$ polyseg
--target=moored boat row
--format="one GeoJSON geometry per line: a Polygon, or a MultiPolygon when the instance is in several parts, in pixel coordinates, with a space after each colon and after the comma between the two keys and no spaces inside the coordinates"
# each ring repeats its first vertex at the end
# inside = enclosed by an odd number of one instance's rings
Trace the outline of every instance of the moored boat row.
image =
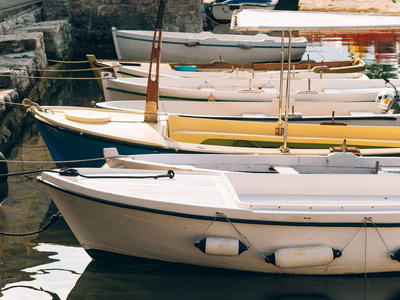
{"type": "MultiPolygon", "coordinates": [[[[149,68],[144,112],[74,107],[43,107],[33,104],[28,111],[35,119],[54,160],[60,163],[81,163],[80,159],[92,159],[103,155],[107,163],[101,168],[67,168],[44,173],[37,179],[44,185],[84,249],[95,259],[107,257],[138,257],[180,263],[237,270],[283,274],[346,274],[400,272],[400,241],[397,237],[399,232],[400,196],[397,186],[400,164],[398,156],[400,152],[400,126],[340,125],[333,121],[326,124],[298,124],[289,120],[290,90],[298,82],[289,76],[279,82],[276,113],[278,119],[268,122],[219,119],[201,116],[200,108],[196,115],[162,114],[159,106],[160,48],[155,47],[157,34],[161,40],[161,28],[156,26],[150,60],[155,61],[156,74],[152,75],[152,64],[149,68]]],[[[263,31],[270,23],[277,28],[283,27],[279,21],[273,22],[275,11],[243,11],[234,13],[232,27],[244,30],[257,28],[263,31]],[[252,15],[255,20],[247,24],[252,15]]],[[[353,15],[332,14],[349,20],[348,28],[400,27],[398,18],[379,16],[366,21],[353,15]]],[[[375,97],[374,108],[397,117],[397,85],[383,80],[390,87],[375,97]]],[[[321,15],[310,14],[303,20],[300,13],[295,23],[285,23],[285,29],[290,31],[298,27],[308,29],[321,15]]],[[[346,26],[329,21],[331,14],[324,14],[323,28],[346,26]]],[[[369,80],[347,79],[355,86],[369,80]]],[[[160,1],[161,11],[166,2],[160,1]]]]}

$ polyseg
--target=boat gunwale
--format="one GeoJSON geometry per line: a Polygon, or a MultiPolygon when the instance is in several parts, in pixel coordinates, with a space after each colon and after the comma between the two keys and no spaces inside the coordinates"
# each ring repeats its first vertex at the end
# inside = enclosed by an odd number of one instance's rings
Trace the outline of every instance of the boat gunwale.
{"type": "MultiPolygon", "coordinates": [[[[212,215],[213,216],[197,215],[179,212],[162,210],[112,201],[72,191],[44,179],[40,175],[36,179],[38,182],[63,193],[94,202],[100,203],[106,205],[133,210],[142,211],[155,214],[165,215],[183,218],[192,219],[214,221],[239,223],[244,224],[250,224],[274,226],[285,226],[308,227],[331,227],[335,228],[342,227],[362,227],[360,226],[375,228],[375,227],[390,228],[400,227],[400,223],[380,223],[358,222],[310,222],[306,220],[303,222],[274,221],[262,220],[255,220],[234,218],[230,218],[212,215]]],[[[231,207],[226,209],[231,210],[231,207]]]]}

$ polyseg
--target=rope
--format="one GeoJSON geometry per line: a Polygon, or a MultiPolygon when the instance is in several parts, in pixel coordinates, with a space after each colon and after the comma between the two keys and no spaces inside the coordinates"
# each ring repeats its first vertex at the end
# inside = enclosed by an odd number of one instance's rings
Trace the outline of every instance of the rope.
{"type": "Polygon", "coordinates": [[[260,256],[263,260],[267,257],[264,255],[255,248],[251,243],[237,228],[225,214],[220,212],[216,212],[216,216],[214,218],[200,237],[198,238],[197,243],[198,243],[204,238],[205,234],[209,229],[216,219],[219,218],[224,217],[230,224],[234,229],[242,241],[243,242],[244,241],[248,246],[255,254],[260,256]]]}
{"type": "Polygon", "coordinates": [[[7,236],[25,236],[37,234],[42,232],[46,230],[56,223],[61,216],[61,214],[60,212],[56,212],[58,213],[54,214],[50,217],[50,221],[48,223],[38,230],[33,232],[25,233],[8,233],[0,232],[0,235],[7,236]]]}
{"type": "MultiPolygon", "coordinates": [[[[17,163],[42,163],[47,164],[45,163],[56,164],[64,164],[73,163],[88,162],[100,160],[105,160],[104,156],[99,158],[89,158],[85,159],[67,160],[0,160],[0,163],[4,161],[4,162],[17,163]]],[[[118,156],[114,157],[106,157],[109,158],[115,158],[120,157],[122,156],[118,156]]]]}
{"type": "MultiPolygon", "coordinates": [[[[364,278],[367,278],[367,240],[368,242],[367,237],[367,228],[366,223],[364,223],[365,225],[364,242],[365,240],[364,245],[364,278]]],[[[367,218],[364,219],[368,220],[367,218]]]]}
{"type": "Polygon", "coordinates": [[[30,108],[22,104],[18,103],[4,102],[0,102],[0,105],[3,106],[7,106],[20,109],[26,109],[30,108]]]}
{"type": "Polygon", "coordinates": [[[5,177],[17,176],[24,175],[32,174],[46,171],[51,172],[53,172],[53,170],[49,169],[42,169],[38,170],[29,171],[13,173],[4,174],[0,174],[0,178],[5,177]]]}
{"type": "MultiPolygon", "coordinates": [[[[63,70],[44,69],[22,69],[16,68],[9,70],[12,71],[30,71],[49,72],[71,72],[82,71],[86,71],[99,70],[113,68],[110,66],[105,66],[103,67],[91,68],[81,69],[65,70],[61,69],[63,70]]],[[[10,71],[5,71],[8,72],[10,71]]]]}
{"type": "Polygon", "coordinates": [[[217,212],[215,217],[214,218],[203,233],[198,239],[196,242],[198,243],[202,240],[205,235],[205,234],[217,218],[217,216],[218,218],[220,213],[217,212]]]}
{"type": "Polygon", "coordinates": [[[127,175],[115,176],[90,176],[79,173],[79,171],[75,169],[69,168],[64,168],[59,171],[51,170],[49,171],[52,172],[56,172],[60,174],[62,176],[80,176],[84,178],[91,179],[100,179],[104,178],[111,179],[119,179],[123,178],[128,179],[147,179],[151,178],[153,179],[164,178],[166,177],[171,179],[173,178],[175,174],[173,170],[169,170],[168,169],[167,174],[156,175],[136,176],[127,175]]]}
{"type": "Polygon", "coordinates": [[[225,24],[221,24],[216,21],[210,17],[206,14],[205,14],[208,19],[212,22],[217,25],[224,26],[230,26],[230,23],[225,24]]]}
{"type": "Polygon", "coordinates": [[[393,255],[393,252],[390,251],[388,246],[387,245],[378,229],[375,224],[372,220],[372,218],[369,218],[369,220],[373,225],[378,234],[386,248],[387,248],[389,254],[392,255],[393,255]]]}
{"type": "Polygon", "coordinates": [[[366,222],[369,220],[365,218],[365,220],[363,224],[361,226],[356,232],[346,245],[342,248],[343,249],[339,251],[343,252],[345,249],[354,238],[363,227],[366,226],[366,222]]]}
{"type": "Polygon", "coordinates": [[[118,158],[130,157],[130,155],[120,155],[116,156],[111,156],[99,158],[85,159],[79,160],[59,161],[52,161],[54,160],[48,161],[29,161],[7,160],[0,160],[0,164],[1,162],[12,163],[32,163],[34,164],[41,163],[60,164],[65,163],[84,162],[88,161],[101,160],[107,160],[111,159],[118,158]]]}
{"type": "Polygon", "coordinates": [[[82,78],[70,77],[54,77],[40,76],[36,76],[18,75],[12,75],[0,74],[1,77],[11,77],[22,78],[41,79],[50,79],[69,80],[97,80],[100,78],[92,78],[86,77],[82,78]]]}
{"type": "Polygon", "coordinates": [[[58,60],[46,59],[42,59],[44,60],[51,61],[49,62],[65,63],[72,63],[70,64],[77,63],[88,63],[98,61],[96,60],[92,60],[76,61],[64,61],[58,60]]]}
{"type": "Polygon", "coordinates": [[[247,242],[247,243],[253,252],[258,255],[264,260],[265,260],[266,256],[264,255],[254,247],[251,243],[237,228],[225,214],[221,213],[232,226],[240,237],[247,242]]]}

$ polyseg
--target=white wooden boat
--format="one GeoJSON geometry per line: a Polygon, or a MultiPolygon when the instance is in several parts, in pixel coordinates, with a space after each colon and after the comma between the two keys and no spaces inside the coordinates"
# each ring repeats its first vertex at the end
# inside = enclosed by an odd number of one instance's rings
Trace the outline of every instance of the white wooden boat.
{"type": "MultiPolygon", "coordinates": [[[[282,63],[244,63],[230,64],[217,61],[211,64],[165,63],[159,63],[159,77],[187,77],[191,78],[195,77],[208,78],[222,77],[224,78],[233,75],[250,78],[279,78],[282,63]]],[[[293,62],[290,73],[292,77],[309,78],[328,78],[332,79],[345,78],[368,78],[364,73],[366,65],[364,61],[357,59],[342,61],[322,61],[318,62],[313,60],[308,59],[297,62],[293,62]]],[[[87,58],[93,70],[94,74],[97,78],[101,78],[101,71],[112,72],[114,77],[148,77],[150,67],[150,63],[133,61],[102,59],[98,59],[92,54],[86,54],[87,58]]],[[[287,63],[284,63],[284,69],[287,69],[287,63]]],[[[157,73],[151,72],[155,75],[157,73]]]]}
{"type": "MultiPolygon", "coordinates": [[[[209,63],[215,60],[221,60],[232,63],[267,62],[277,62],[281,61],[281,39],[276,37],[272,37],[265,34],[249,35],[223,34],[214,34],[210,32],[193,33],[177,32],[166,32],[164,31],[162,35],[162,58],[163,62],[196,62],[209,63]]],[[[154,31],[126,30],[118,30],[112,28],[114,43],[118,59],[149,62],[153,39],[154,31]]],[[[307,43],[306,39],[300,37],[292,40],[292,60],[301,60],[306,48],[307,43]]],[[[288,52],[287,38],[284,45],[286,56],[288,52]]]]}
{"type": "MultiPolygon", "coordinates": [[[[201,101],[240,101],[247,102],[270,101],[279,98],[280,84],[279,79],[262,79],[242,78],[235,76],[225,78],[160,78],[159,83],[159,99],[170,100],[201,101]]],[[[290,80],[290,99],[297,101],[328,102],[340,102],[375,101],[379,92],[389,87],[384,80],[378,79],[306,79],[290,80]]],[[[147,78],[110,78],[104,77],[102,82],[105,101],[121,100],[146,99],[147,89],[147,78]]],[[[400,86],[400,80],[393,78],[392,83],[397,86],[400,86]]],[[[286,83],[284,83],[284,91],[286,88],[286,83]]]]}
{"type": "Polygon", "coordinates": [[[127,169],[189,171],[204,171],[215,170],[227,172],[246,172],[280,174],[375,174],[393,171],[400,167],[400,158],[396,157],[368,156],[360,156],[354,153],[348,152],[335,152],[325,155],[253,155],[227,154],[151,154],[121,155],[116,148],[106,148],[102,150],[106,162],[101,168],[112,168],[127,169]]]}
{"type": "MultiPolygon", "coordinates": [[[[221,71],[209,69],[205,71],[184,71],[185,67],[188,70],[194,70],[198,69],[195,65],[191,66],[176,66],[173,70],[169,64],[163,64],[159,72],[159,77],[174,78],[236,78],[273,79],[280,79],[280,71],[253,71],[236,68],[221,71]]],[[[309,70],[311,71],[294,69],[291,73],[292,79],[341,79],[345,78],[350,79],[368,79],[368,76],[362,73],[337,73],[317,72],[318,68],[314,68],[309,70]]],[[[116,63],[113,67],[113,72],[116,78],[126,78],[139,77],[148,78],[149,68],[149,64],[133,65],[125,65],[116,63]]]]}
{"type": "MultiPolygon", "coordinates": [[[[303,102],[302,101],[290,101],[288,119],[290,123],[298,123],[317,124],[331,122],[334,124],[349,125],[392,126],[400,126],[400,115],[398,111],[384,109],[375,102],[303,102]]],[[[253,121],[278,122],[279,99],[268,102],[217,102],[177,101],[161,101],[158,112],[162,115],[175,115],[188,117],[218,119],[223,120],[242,120],[253,121]]],[[[145,100],[124,100],[120,101],[108,101],[95,103],[95,107],[114,110],[122,110],[140,113],[144,113],[145,104],[145,100]]]]}
{"type": "Polygon", "coordinates": [[[232,16],[234,10],[241,9],[258,9],[273,10],[279,1],[277,0],[250,0],[252,1],[246,0],[226,0],[224,1],[214,1],[205,6],[204,9],[205,14],[213,20],[219,23],[225,24],[230,23],[232,16]]]}
{"type": "MultiPolygon", "coordinates": [[[[400,243],[400,193],[397,187],[399,164],[398,158],[394,163],[397,167],[379,167],[380,158],[372,158],[368,174],[355,172],[358,158],[351,157],[347,162],[354,161],[345,168],[336,168],[332,174],[328,165],[316,172],[309,168],[307,174],[299,173],[289,166],[275,166],[281,173],[224,172],[201,170],[176,170],[164,171],[155,169],[81,168],[42,173],[38,180],[43,184],[81,245],[92,258],[111,261],[116,257],[137,257],[179,263],[254,272],[297,274],[358,274],[400,271],[399,255],[400,243]]],[[[259,162],[264,157],[258,156],[259,162]]]]}

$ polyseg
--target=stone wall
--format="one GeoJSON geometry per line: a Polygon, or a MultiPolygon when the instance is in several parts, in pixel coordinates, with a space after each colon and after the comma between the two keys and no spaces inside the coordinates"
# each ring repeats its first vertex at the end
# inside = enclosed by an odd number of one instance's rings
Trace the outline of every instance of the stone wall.
{"type": "MultiPolygon", "coordinates": [[[[95,54],[98,58],[116,58],[116,54],[114,49],[111,32],[111,27],[121,29],[154,30],[155,22],[159,5],[159,0],[43,0],[43,20],[68,19],[71,25],[75,51],[78,55],[77,59],[84,59],[87,53],[95,54]]],[[[202,15],[203,9],[203,5],[202,0],[169,0],[166,4],[164,19],[164,31],[198,32],[202,31],[203,25],[202,15]]]]}
{"type": "Polygon", "coordinates": [[[47,99],[56,86],[62,85],[64,80],[58,80],[59,70],[65,68],[64,64],[52,62],[49,66],[48,60],[69,60],[70,52],[72,50],[70,28],[67,20],[60,20],[40,22],[42,18],[41,7],[34,5],[0,21],[0,152],[8,157],[15,148],[25,137],[35,132],[34,119],[26,115],[25,109],[19,105],[25,97],[37,102],[47,99]],[[49,79],[56,76],[56,79],[49,79]]]}

